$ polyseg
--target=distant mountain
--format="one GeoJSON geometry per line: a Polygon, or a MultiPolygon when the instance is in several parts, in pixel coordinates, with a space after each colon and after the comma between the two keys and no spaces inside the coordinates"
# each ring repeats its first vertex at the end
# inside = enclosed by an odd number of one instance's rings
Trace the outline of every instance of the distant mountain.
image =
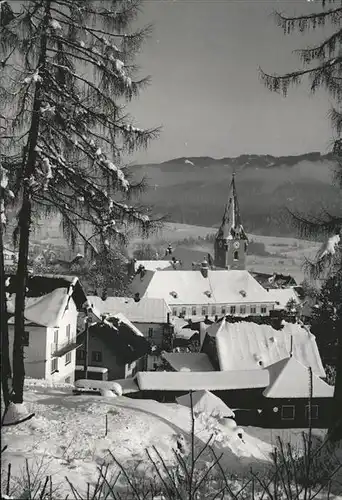
{"type": "Polygon", "coordinates": [[[186,157],[172,159],[159,164],[136,165],[130,168],[135,179],[146,177],[150,187],[141,200],[152,206],[157,214],[168,214],[170,221],[205,226],[219,226],[227,196],[232,173],[236,171],[236,182],[241,211],[245,227],[249,232],[277,236],[295,236],[296,234],[288,219],[288,210],[316,214],[324,210],[334,213],[341,210],[342,202],[340,191],[332,185],[333,159],[331,155],[321,155],[318,151],[304,155],[275,157],[270,155],[242,155],[236,158],[186,157]]]}

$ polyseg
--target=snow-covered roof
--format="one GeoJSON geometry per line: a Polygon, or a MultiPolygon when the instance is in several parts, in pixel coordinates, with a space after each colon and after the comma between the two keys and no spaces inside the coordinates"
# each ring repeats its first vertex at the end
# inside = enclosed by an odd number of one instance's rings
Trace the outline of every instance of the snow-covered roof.
{"type": "Polygon", "coordinates": [[[162,298],[170,305],[181,305],[238,304],[255,303],[269,304],[274,302],[267,291],[256,281],[248,271],[244,270],[208,270],[208,274],[205,278],[200,270],[186,271],[178,270],[165,272],[161,271],[148,271],[142,276],[136,275],[131,284],[131,287],[134,293],[139,293],[140,297],[157,298],[162,298]]]}
{"type": "MultiPolygon", "coordinates": [[[[233,411],[218,397],[209,391],[205,390],[200,390],[192,393],[192,402],[193,408],[195,412],[204,412],[208,415],[218,415],[222,417],[234,417],[235,415],[233,411]]],[[[191,408],[191,397],[190,393],[176,398],[176,402],[181,405],[191,408]]]]}
{"type": "Polygon", "coordinates": [[[108,314],[113,315],[118,313],[122,313],[131,321],[137,323],[167,323],[167,314],[172,312],[163,298],[143,298],[137,302],[132,298],[120,297],[109,297],[104,301],[99,296],[88,296],[88,300],[96,309],[101,314],[108,314]]]}
{"type": "Polygon", "coordinates": [[[147,372],[138,372],[136,378],[140,390],[173,391],[208,390],[214,390],[218,391],[257,388],[266,388],[269,384],[269,374],[267,370],[263,370],[241,371],[240,370],[227,372],[147,372]]]}
{"type": "Polygon", "coordinates": [[[215,370],[207,354],[203,353],[169,353],[165,352],[162,356],[170,365],[175,371],[207,372],[206,371],[210,372],[215,370]]]}
{"type": "Polygon", "coordinates": [[[285,309],[289,301],[291,300],[295,301],[296,304],[300,304],[300,301],[298,295],[295,290],[294,288],[287,288],[283,289],[277,288],[273,288],[275,289],[269,289],[268,294],[269,294],[271,299],[276,303],[275,308],[276,309],[285,309]]]}
{"type": "MultiPolygon", "coordinates": [[[[310,377],[308,368],[302,364],[293,357],[289,357],[274,364],[268,367],[270,375],[270,384],[262,394],[268,398],[310,398],[310,377]]],[[[312,378],[312,397],[317,398],[333,397],[334,388],[326,383],[313,373],[312,378]]]]}
{"type": "Polygon", "coordinates": [[[234,323],[230,323],[224,319],[220,322],[214,324],[207,330],[207,334],[215,338],[220,370],[254,370],[261,369],[290,356],[291,350],[291,336],[292,342],[293,357],[305,366],[310,366],[315,374],[321,377],[326,376],[314,336],[298,324],[286,323],[281,330],[276,330],[269,325],[243,321],[234,323]]]}
{"type": "MultiPolygon", "coordinates": [[[[24,315],[27,322],[34,323],[41,326],[48,327],[58,328],[65,311],[67,305],[70,298],[70,293],[67,288],[57,288],[57,289],[48,294],[37,297],[28,297],[26,298],[24,315]]],[[[9,314],[14,314],[15,308],[15,294],[12,294],[7,300],[7,310],[9,314]]],[[[9,325],[14,323],[14,317],[12,316],[8,321],[9,325]]]]}
{"type": "Polygon", "coordinates": [[[134,264],[134,269],[136,272],[140,265],[141,266],[145,267],[146,270],[150,270],[153,271],[158,270],[162,270],[171,267],[171,265],[170,260],[137,260],[134,264]]]}
{"type": "Polygon", "coordinates": [[[119,324],[122,323],[126,325],[133,332],[137,335],[143,337],[144,337],[143,333],[123,314],[122,313],[118,313],[114,315],[111,315],[107,318],[111,323],[113,319],[118,320],[119,324]]]}

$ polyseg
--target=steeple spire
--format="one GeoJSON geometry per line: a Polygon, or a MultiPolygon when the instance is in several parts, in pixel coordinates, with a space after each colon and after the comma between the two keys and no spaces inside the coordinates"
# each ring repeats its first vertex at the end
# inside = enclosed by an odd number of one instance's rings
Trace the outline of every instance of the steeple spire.
{"type": "Polygon", "coordinates": [[[217,237],[224,239],[248,239],[245,233],[241,222],[241,218],[237,195],[236,191],[235,180],[235,173],[233,173],[230,187],[229,192],[228,201],[225,207],[224,213],[221,225],[217,234],[217,237]]]}

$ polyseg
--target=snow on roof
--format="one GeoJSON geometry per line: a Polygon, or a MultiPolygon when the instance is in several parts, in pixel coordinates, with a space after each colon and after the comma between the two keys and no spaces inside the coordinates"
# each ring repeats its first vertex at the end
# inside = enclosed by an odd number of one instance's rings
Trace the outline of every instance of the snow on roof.
{"type": "Polygon", "coordinates": [[[135,302],[133,298],[119,297],[109,297],[104,301],[99,296],[89,296],[88,300],[96,309],[101,314],[110,314],[123,313],[131,322],[163,323],[167,323],[167,314],[172,312],[163,298],[142,298],[139,302],[135,302]]]}
{"type": "Polygon", "coordinates": [[[134,265],[134,269],[136,272],[140,265],[141,266],[145,267],[146,270],[150,270],[153,271],[158,270],[162,270],[171,267],[171,265],[170,260],[166,261],[167,260],[137,260],[134,265]]]}
{"type": "MultiPolygon", "coordinates": [[[[222,417],[234,417],[235,415],[233,411],[218,397],[209,391],[205,390],[200,390],[192,393],[192,400],[193,408],[195,412],[204,412],[209,415],[218,415],[222,417]]],[[[183,396],[176,398],[176,402],[181,405],[191,408],[191,397],[190,393],[183,396]]]]}
{"type": "Polygon", "coordinates": [[[127,318],[126,318],[124,314],[120,313],[118,313],[114,315],[110,315],[107,319],[110,323],[114,323],[116,327],[116,321],[113,322],[112,320],[118,320],[119,324],[122,323],[126,325],[129,329],[137,335],[143,337],[144,337],[143,333],[127,318]]]}
{"type": "Polygon", "coordinates": [[[269,294],[271,299],[276,303],[275,309],[285,309],[286,306],[290,300],[294,300],[296,304],[300,304],[300,301],[298,295],[294,289],[293,288],[289,288],[281,289],[273,288],[275,289],[269,289],[268,294],[269,294]]]}
{"type": "Polygon", "coordinates": [[[207,278],[203,276],[200,270],[187,271],[177,270],[166,273],[159,271],[146,271],[145,276],[136,275],[132,282],[131,287],[134,293],[139,293],[140,297],[159,298],[164,298],[167,304],[171,305],[200,304],[206,305],[211,304],[229,304],[260,303],[265,304],[274,303],[268,292],[258,283],[248,271],[242,270],[209,270],[207,278]]]}
{"type": "MultiPolygon", "coordinates": [[[[34,323],[41,326],[58,328],[59,326],[69,299],[69,293],[67,288],[58,288],[50,293],[39,297],[26,297],[25,310],[24,314],[26,321],[34,323]]],[[[15,294],[12,294],[7,301],[7,312],[14,315],[15,305],[15,294]]],[[[14,323],[14,317],[11,317],[8,321],[9,325],[14,323]]]]}
{"type": "Polygon", "coordinates": [[[138,372],[136,378],[140,390],[172,391],[209,390],[214,390],[218,391],[257,388],[266,388],[269,384],[269,374],[267,370],[262,370],[242,371],[241,370],[226,372],[147,372],[138,372]]]}
{"type": "MultiPolygon", "coordinates": [[[[270,375],[270,384],[262,394],[268,398],[310,398],[310,378],[308,368],[302,364],[293,357],[289,357],[274,364],[268,367],[270,375]]],[[[313,373],[312,380],[313,384],[312,397],[317,398],[333,397],[334,388],[326,383],[313,373]]]]}
{"type": "Polygon", "coordinates": [[[166,352],[161,355],[170,365],[174,370],[179,372],[186,368],[185,372],[186,371],[197,372],[210,372],[215,370],[207,354],[203,353],[168,353],[166,352]]]}
{"type": "Polygon", "coordinates": [[[216,347],[221,370],[254,370],[261,369],[290,356],[291,346],[291,335],[293,344],[293,357],[305,366],[311,366],[313,372],[320,377],[325,377],[325,373],[314,336],[298,324],[286,323],[282,329],[278,331],[268,325],[242,321],[234,323],[230,323],[224,320],[214,324],[206,331],[208,335],[216,338],[216,347]]]}

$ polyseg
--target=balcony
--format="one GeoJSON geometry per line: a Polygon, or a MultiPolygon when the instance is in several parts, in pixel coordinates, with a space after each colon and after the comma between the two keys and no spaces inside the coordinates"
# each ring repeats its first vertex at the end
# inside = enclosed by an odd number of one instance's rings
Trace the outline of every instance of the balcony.
{"type": "Polygon", "coordinates": [[[60,345],[54,343],[51,349],[51,355],[54,357],[61,357],[68,353],[69,352],[76,349],[82,345],[84,343],[82,338],[77,337],[76,339],[72,339],[70,342],[66,342],[60,345]]]}

